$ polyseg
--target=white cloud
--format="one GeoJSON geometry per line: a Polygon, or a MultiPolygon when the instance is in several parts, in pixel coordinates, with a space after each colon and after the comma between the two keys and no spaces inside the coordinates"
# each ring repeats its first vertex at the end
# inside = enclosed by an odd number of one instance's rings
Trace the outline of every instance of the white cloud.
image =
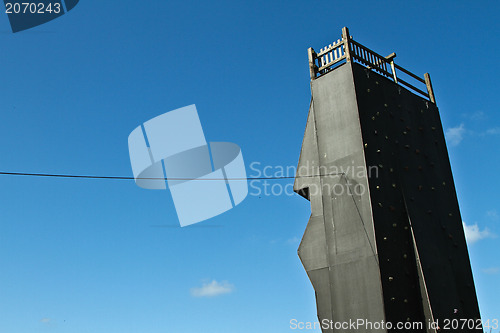
{"type": "Polygon", "coordinates": [[[500,134],[500,127],[494,127],[496,128],[491,128],[486,131],[486,134],[489,135],[496,135],[500,134]]]}
{"type": "Polygon", "coordinates": [[[464,222],[463,221],[463,226],[466,238],[468,244],[472,244],[482,239],[487,238],[492,238],[496,236],[490,232],[487,228],[480,230],[478,225],[477,223],[473,225],[468,225],[464,222]]]}
{"type": "Polygon", "coordinates": [[[486,215],[490,218],[495,220],[499,218],[498,214],[496,210],[489,210],[491,211],[487,211],[486,215]]]}
{"type": "Polygon", "coordinates": [[[470,119],[475,120],[485,120],[487,118],[486,114],[482,111],[477,111],[470,115],[470,119]]]}
{"type": "Polygon", "coordinates": [[[195,297],[212,297],[224,294],[230,293],[234,290],[234,286],[226,281],[220,282],[220,283],[215,280],[208,283],[203,283],[202,287],[197,287],[191,288],[191,295],[195,297]]]}
{"type": "Polygon", "coordinates": [[[284,245],[282,244],[289,245],[294,245],[299,244],[301,240],[299,237],[295,236],[294,237],[286,239],[274,239],[270,241],[269,240],[269,244],[274,245],[284,245]]]}
{"type": "Polygon", "coordinates": [[[466,130],[464,125],[463,122],[460,126],[447,129],[445,134],[446,136],[447,142],[452,146],[457,146],[462,141],[466,130]]]}
{"type": "Polygon", "coordinates": [[[500,267],[490,267],[492,268],[483,269],[482,271],[487,274],[492,274],[490,275],[498,274],[500,271],[500,267]]]}
{"type": "Polygon", "coordinates": [[[42,323],[43,323],[47,324],[51,322],[51,319],[49,318],[43,318],[39,321],[42,323]]]}

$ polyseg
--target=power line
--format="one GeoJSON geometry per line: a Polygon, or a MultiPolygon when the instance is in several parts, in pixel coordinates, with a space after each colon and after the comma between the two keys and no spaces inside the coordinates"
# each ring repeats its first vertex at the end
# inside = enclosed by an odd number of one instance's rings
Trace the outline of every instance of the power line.
{"type": "Polygon", "coordinates": [[[276,180],[300,178],[307,178],[327,176],[337,176],[345,174],[343,173],[335,173],[314,175],[298,176],[285,176],[263,177],[230,178],[225,179],[223,178],[166,178],[163,177],[159,178],[136,178],[128,176],[110,176],[88,175],[64,174],[36,173],[12,172],[1,172],[0,170],[0,175],[15,176],[40,177],[57,178],[66,178],[89,179],[116,180],[163,180],[165,181],[170,180],[189,181],[187,180],[206,181],[235,180],[276,180]]]}

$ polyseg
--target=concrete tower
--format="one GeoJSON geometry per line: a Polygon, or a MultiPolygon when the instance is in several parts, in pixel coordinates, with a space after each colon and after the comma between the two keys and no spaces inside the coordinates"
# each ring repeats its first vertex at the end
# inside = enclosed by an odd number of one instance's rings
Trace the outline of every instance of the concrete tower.
{"type": "Polygon", "coordinates": [[[312,48],[308,49],[312,96],[294,190],[311,202],[311,216],[298,250],[299,256],[315,290],[318,316],[323,332],[355,332],[347,323],[357,322],[359,332],[436,332],[436,321],[442,331],[481,332],[479,311],[466,242],[444,136],[437,106],[428,73],[421,78],[394,63],[395,54],[384,57],[354,41],[345,27],[340,39],[316,53],[312,48]]]}

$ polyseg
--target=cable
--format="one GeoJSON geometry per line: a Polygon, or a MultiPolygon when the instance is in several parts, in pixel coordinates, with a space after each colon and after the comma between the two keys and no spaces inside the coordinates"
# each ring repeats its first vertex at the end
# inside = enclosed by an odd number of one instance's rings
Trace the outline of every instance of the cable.
{"type": "MultiPolygon", "coordinates": [[[[19,176],[40,177],[63,178],[95,179],[116,180],[135,180],[135,177],[125,176],[109,176],[87,175],[63,174],[35,173],[9,172],[1,172],[0,170],[0,175],[19,176]]],[[[227,180],[279,180],[286,179],[303,178],[307,178],[327,176],[337,176],[345,174],[343,173],[332,173],[330,174],[320,175],[296,176],[263,177],[232,178],[228,178],[227,180]]],[[[201,179],[197,178],[165,178],[138,178],[136,179],[149,180],[177,180],[181,181],[184,180],[211,181],[222,180],[226,180],[222,178],[205,178],[201,179]]]]}

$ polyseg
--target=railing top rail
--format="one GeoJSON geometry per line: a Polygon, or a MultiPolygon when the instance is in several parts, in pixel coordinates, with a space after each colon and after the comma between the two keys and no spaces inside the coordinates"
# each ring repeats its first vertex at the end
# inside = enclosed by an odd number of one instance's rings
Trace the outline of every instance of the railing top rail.
{"type": "Polygon", "coordinates": [[[391,79],[396,83],[402,85],[419,94],[427,98],[433,103],[435,103],[435,99],[429,74],[425,72],[424,79],[394,63],[395,53],[385,57],[375,52],[356,41],[350,36],[348,28],[344,27],[342,30],[342,38],[327,46],[321,49],[317,54],[312,47],[308,49],[310,75],[312,80],[316,79],[334,69],[343,63],[348,62],[355,61],[391,79]],[[397,75],[396,69],[401,72],[407,75],[418,82],[426,84],[427,93],[404,80],[397,75]]]}

